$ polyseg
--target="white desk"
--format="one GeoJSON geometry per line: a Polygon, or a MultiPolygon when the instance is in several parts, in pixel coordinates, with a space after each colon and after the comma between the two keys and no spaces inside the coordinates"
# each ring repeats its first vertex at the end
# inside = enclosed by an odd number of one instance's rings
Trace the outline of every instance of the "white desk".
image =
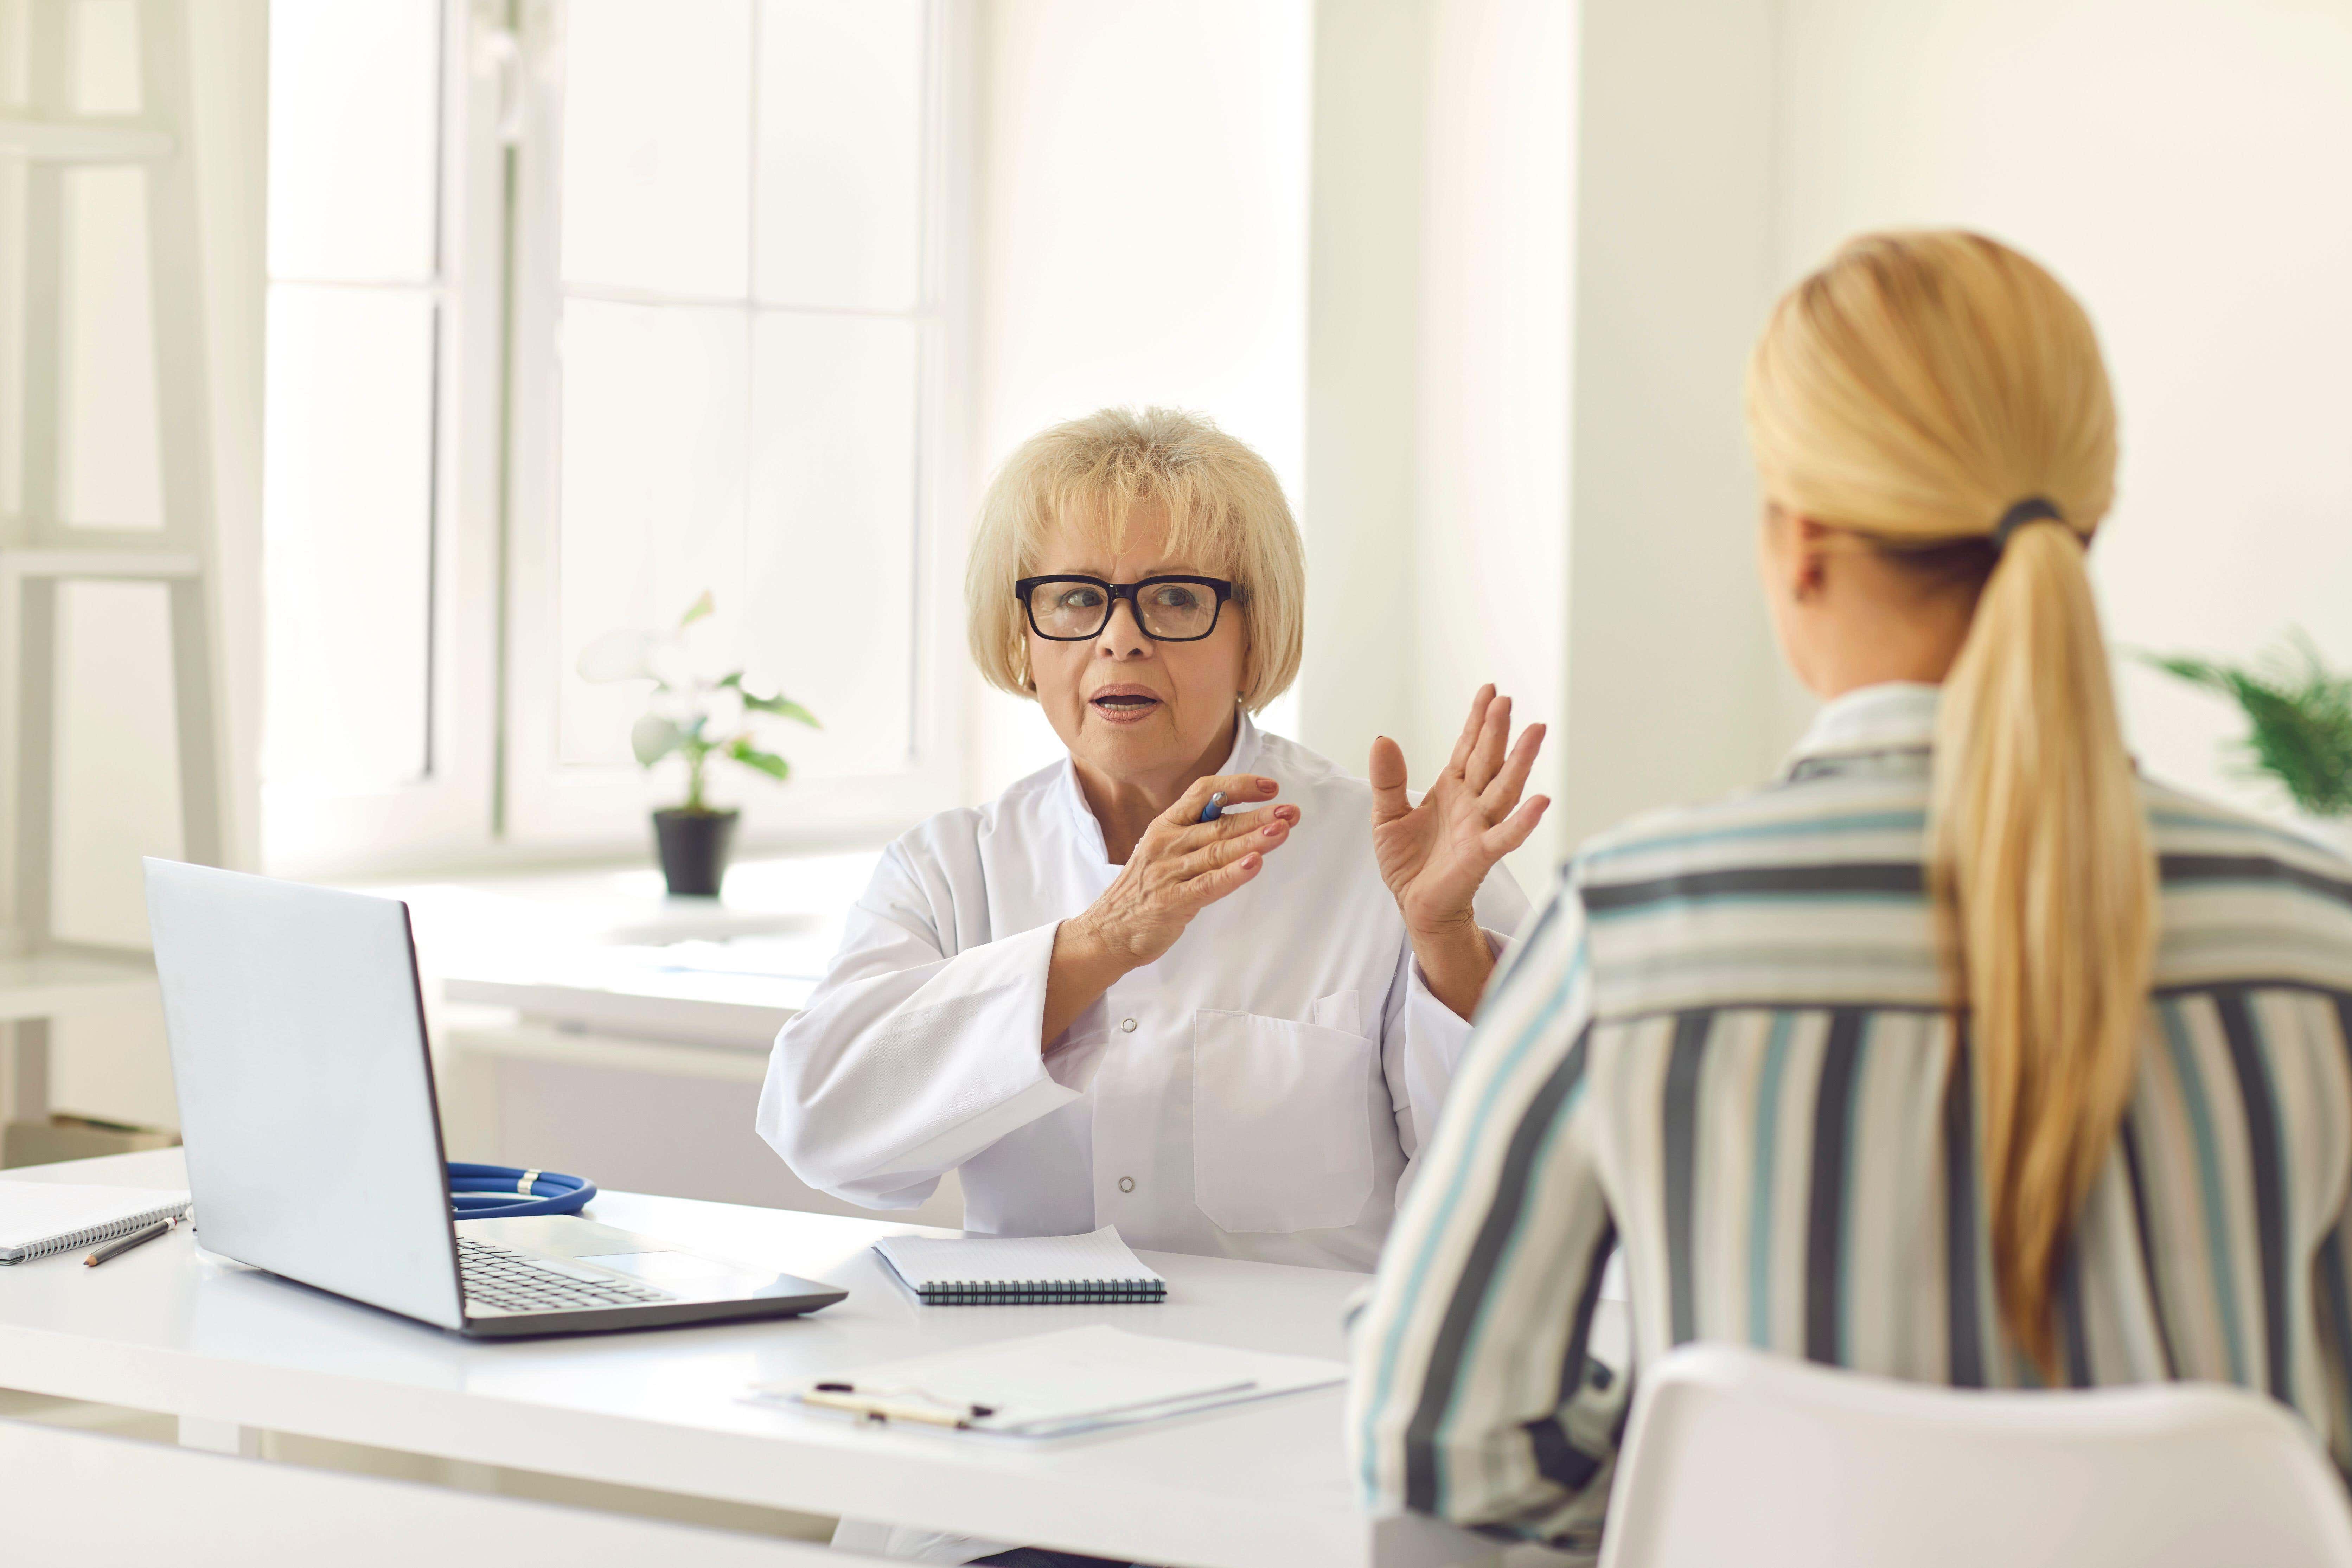
{"type": "MultiPolygon", "coordinates": [[[[801,1379],[862,1363],[1097,1321],[1183,1340],[1340,1357],[1339,1311],[1360,1275],[1164,1254],[1144,1255],[1170,1280],[1171,1300],[1157,1306],[921,1309],[884,1279],[868,1244],[903,1227],[872,1221],[605,1192],[592,1207],[595,1218],[846,1287],[849,1300],[798,1321],[505,1343],[476,1343],[198,1253],[184,1229],[94,1270],[68,1257],[0,1268],[0,1386],[110,1403],[247,1428],[286,1431],[451,1458],[825,1514],[847,1515],[1151,1563],[1234,1568],[1440,1564],[1490,1561],[1494,1544],[1423,1519],[1370,1520],[1359,1510],[1342,1455],[1340,1389],[1318,1391],[1140,1428],[1042,1445],[941,1432],[873,1429],[740,1400],[751,1381],[801,1379]]],[[[173,1150],[7,1172],[1,1178],[184,1185],[181,1152],[173,1150]]]]}

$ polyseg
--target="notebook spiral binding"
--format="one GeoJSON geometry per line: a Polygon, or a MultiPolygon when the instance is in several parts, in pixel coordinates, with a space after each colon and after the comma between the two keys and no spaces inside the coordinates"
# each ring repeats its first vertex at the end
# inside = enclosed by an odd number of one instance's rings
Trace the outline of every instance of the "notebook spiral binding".
{"type": "Polygon", "coordinates": [[[187,1214],[187,1205],[178,1205],[63,1235],[26,1247],[20,1255],[20,1261],[27,1261],[103,1244],[144,1228],[164,1219],[179,1219],[187,1214]]]}
{"type": "Polygon", "coordinates": [[[973,1305],[1122,1302],[1157,1302],[1166,1299],[1165,1281],[1139,1279],[1122,1281],[1079,1282],[1043,1280],[1012,1281],[956,1281],[923,1286],[917,1293],[926,1305],[973,1305]]]}

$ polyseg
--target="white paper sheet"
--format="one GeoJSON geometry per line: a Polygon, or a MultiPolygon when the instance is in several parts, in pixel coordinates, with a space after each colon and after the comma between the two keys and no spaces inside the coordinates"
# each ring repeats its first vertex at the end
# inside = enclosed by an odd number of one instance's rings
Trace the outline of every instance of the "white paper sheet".
{"type": "Polygon", "coordinates": [[[972,1429],[1034,1437],[1062,1436],[1342,1383],[1348,1368],[1338,1361],[1247,1351],[1142,1335],[1098,1324],[847,1370],[812,1382],[754,1385],[755,1398],[793,1401],[823,1385],[847,1384],[845,1392],[885,1409],[913,1409],[961,1421],[972,1429]]]}

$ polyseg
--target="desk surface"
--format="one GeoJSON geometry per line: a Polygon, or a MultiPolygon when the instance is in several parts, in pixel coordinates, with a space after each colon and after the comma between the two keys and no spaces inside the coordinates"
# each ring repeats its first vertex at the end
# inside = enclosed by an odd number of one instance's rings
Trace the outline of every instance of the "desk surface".
{"type": "MultiPolygon", "coordinates": [[[[0,1268],[0,1386],[670,1491],[891,1521],[1150,1562],[1250,1568],[1359,1563],[1434,1564],[1486,1559],[1492,1544],[1423,1520],[1370,1520],[1359,1510],[1341,1451],[1342,1390],[1317,1391],[1150,1426],[1044,1444],[941,1432],[867,1429],[819,1415],[744,1403],[751,1382],[803,1379],[858,1364],[1098,1321],[1166,1337],[1328,1357],[1343,1355],[1339,1310],[1361,1275],[1168,1254],[1143,1254],[1170,1281],[1170,1300],[1158,1306],[921,1308],[884,1278],[869,1243],[916,1226],[606,1191],[593,1206],[593,1218],[847,1288],[849,1300],[804,1319],[507,1343],[477,1343],[198,1252],[185,1231],[91,1270],[72,1256],[0,1268]]],[[[184,1184],[175,1150],[6,1172],[0,1178],[167,1186],[184,1184]]]]}

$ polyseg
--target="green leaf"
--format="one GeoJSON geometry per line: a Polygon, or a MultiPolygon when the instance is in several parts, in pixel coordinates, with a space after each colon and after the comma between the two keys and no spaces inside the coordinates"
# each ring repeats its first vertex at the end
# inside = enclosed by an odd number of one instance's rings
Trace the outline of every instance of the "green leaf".
{"type": "Polygon", "coordinates": [[[630,741],[633,752],[641,765],[649,768],[679,748],[688,737],[671,720],[654,714],[646,714],[638,719],[631,729],[630,741]]]}
{"type": "Polygon", "coordinates": [[[783,757],[753,747],[746,738],[738,738],[727,748],[727,754],[736,761],[781,781],[786,780],[790,774],[790,765],[783,757]]]}
{"type": "Polygon", "coordinates": [[[712,592],[707,589],[687,610],[678,624],[681,629],[716,612],[712,592]]]}
{"type": "Polygon", "coordinates": [[[2151,666],[2234,700],[2249,721],[2249,731],[2242,743],[2242,771],[2277,781],[2305,812],[2322,817],[2352,815],[2352,678],[2331,672],[2310,637],[2298,628],[2290,633],[2285,647],[2268,651],[2250,666],[2232,666],[2194,656],[2143,656],[2151,666]]]}
{"type": "Polygon", "coordinates": [[[788,718],[810,727],[823,729],[822,725],[813,713],[798,703],[780,695],[772,697],[759,697],[747,692],[743,698],[746,710],[788,718]]]}

